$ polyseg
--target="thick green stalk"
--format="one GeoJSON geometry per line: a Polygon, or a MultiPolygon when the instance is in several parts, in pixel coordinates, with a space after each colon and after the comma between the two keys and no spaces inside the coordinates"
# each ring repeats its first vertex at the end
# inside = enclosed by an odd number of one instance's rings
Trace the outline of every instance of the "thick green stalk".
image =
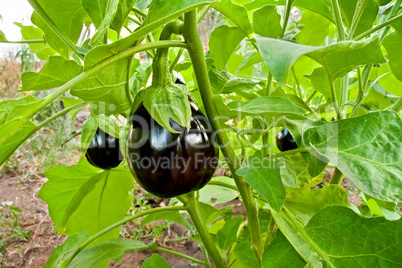
{"type": "Polygon", "coordinates": [[[32,7],[37,13],[51,29],[55,35],[59,37],[76,55],[82,59],[84,58],[82,54],[78,53],[76,45],[63,33],[61,31],[57,26],[47,14],[36,0],[28,0],[28,1],[32,7]]]}
{"type": "MultiPolygon", "coordinates": [[[[170,71],[169,66],[170,68],[168,55],[169,47],[166,48],[159,48],[153,60],[152,69],[153,67],[152,81],[152,85],[157,86],[164,86],[172,83],[171,78],[170,71]]],[[[173,33],[180,34],[182,27],[183,23],[179,21],[173,21],[165,25],[160,35],[160,40],[169,40],[173,33]]]]}
{"type": "Polygon", "coordinates": [[[221,255],[217,249],[215,244],[208,230],[205,225],[202,221],[200,217],[201,213],[199,207],[199,202],[195,198],[195,194],[196,193],[192,192],[188,194],[180,197],[179,196],[179,200],[185,204],[188,212],[203,242],[203,243],[216,267],[227,267],[221,255]]]}
{"type": "Polygon", "coordinates": [[[345,39],[345,32],[343,23],[340,9],[339,5],[338,0],[331,0],[332,6],[333,14],[335,21],[336,26],[338,35],[338,40],[340,41],[344,41],[345,39]]]}
{"type": "Polygon", "coordinates": [[[144,216],[165,211],[173,211],[186,210],[187,208],[183,206],[179,206],[175,207],[164,207],[151,209],[126,218],[111,225],[95,234],[89,238],[83,243],[75,250],[73,252],[65,264],[66,268],[70,262],[87,246],[92,242],[103,235],[128,222],[144,216]]]}
{"type": "Polygon", "coordinates": [[[219,114],[216,106],[213,100],[213,94],[208,76],[208,72],[204,57],[204,53],[197,26],[197,16],[196,11],[191,11],[185,14],[183,31],[183,35],[188,44],[188,49],[199,89],[208,118],[209,118],[214,129],[218,134],[218,141],[220,145],[225,145],[221,149],[226,158],[227,163],[230,169],[243,200],[246,211],[254,252],[256,253],[256,257],[260,259],[263,252],[263,247],[261,239],[258,217],[258,212],[255,200],[252,193],[251,187],[247,184],[243,178],[236,175],[236,170],[240,168],[240,163],[232,147],[228,145],[228,138],[225,132],[219,131],[223,128],[219,120],[219,114]]]}
{"type": "Polygon", "coordinates": [[[290,15],[292,4],[295,1],[293,0],[287,0],[285,9],[285,13],[282,32],[281,37],[282,38],[284,37],[286,30],[290,15]]]}

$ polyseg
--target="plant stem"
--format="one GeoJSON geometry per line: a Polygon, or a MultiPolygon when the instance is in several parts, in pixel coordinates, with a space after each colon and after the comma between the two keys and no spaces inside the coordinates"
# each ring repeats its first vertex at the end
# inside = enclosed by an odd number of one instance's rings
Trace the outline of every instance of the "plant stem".
{"type": "Polygon", "coordinates": [[[169,70],[170,68],[170,72],[172,72],[180,59],[180,58],[182,55],[184,51],[184,49],[182,48],[180,49],[179,50],[175,58],[171,64],[169,70]]]}
{"type": "Polygon", "coordinates": [[[337,118],[338,119],[340,119],[340,113],[339,111],[337,102],[336,97],[334,85],[334,82],[333,82],[331,77],[330,77],[328,69],[325,67],[324,67],[327,73],[328,78],[330,87],[331,96],[331,100],[333,104],[335,112],[336,112],[337,118]]]}
{"type": "MultiPolygon", "coordinates": [[[[188,49],[201,96],[207,115],[210,120],[214,130],[218,133],[217,136],[220,145],[228,145],[228,138],[225,132],[219,131],[222,129],[218,114],[217,108],[213,100],[213,95],[208,75],[207,67],[204,58],[204,53],[197,26],[197,15],[195,9],[185,14],[183,31],[183,35],[188,45],[188,49]]],[[[240,168],[240,162],[231,146],[222,146],[221,150],[225,156],[226,160],[243,200],[247,216],[254,252],[257,258],[261,259],[263,251],[258,218],[258,212],[255,200],[252,193],[251,187],[247,184],[243,178],[236,175],[236,170],[240,168]]]]}
{"type": "Polygon", "coordinates": [[[336,168],[331,178],[330,183],[331,184],[333,184],[340,185],[342,181],[343,177],[343,175],[341,171],[337,168],[336,168]]]}
{"type": "MultiPolygon", "coordinates": [[[[156,53],[153,62],[152,67],[153,71],[152,80],[152,85],[157,86],[164,86],[171,83],[171,76],[169,70],[169,60],[168,55],[169,47],[165,48],[159,48],[156,53]]],[[[160,40],[169,40],[173,33],[180,34],[183,24],[181,21],[175,20],[165,25],[160,35],[160,40]]]]}
{"type": "Polygon", "coordinates": [[[165,252],[174,255],[175,255],[182,258],[187,259],[195,263],[201,264],[202,265],[207,266],[207,263],[196,258],[194,258],[185,254],[180,253],[175,251],[155,246],[156,247],[153,247],[149,248],[156,251],[165,252]]]}
{"type": "Polygon", "coordinates": [[[19,44],[23,44],[38,43],[46,43],[45,40],[41,39],[32,39],[30,40],[13,41],[4,40],[0,40],[0,43],[19,44]]]}
{"type": "MultiPolygon", "coordinates": [[[[236,186],[226,183],[218,181],[211,181],[207,184],[211,185],[215,185],[220,186],[237,191],[239,191],[239,190],[236,186]]],[[[260,200],[266,203],[268,203],[268,201],[263,197],[257,194],[252,193],[255,198],[260,200]]]]}
{"type": "Polygon", "coordinates": [[[56,36],[60,38],[79,58],[83,59],[85,57],[77,51],[76,46],[58,27],[47,14],[36,0],[28,0],[28,1],[32,7],[50,28],[56,36]]]}
{"type": "Polygon", "coordinates": [[[274,155],[275,158],[284,156],[289,155],[291,155],[304,152],[308,152],[308,149],[306,148],[298,148],[291,150],[278,153],[274,155]]]}
{"type": "Polygon", "coordinates": [[[146,13],[139,9],[134,7],[132,7],[131,10],[140,15],[144,17],[148,16],[147,15],[146,13]]]}
{"type": "Polygon", "coordinates": [[[271,241],[273,240],[276,233],[276,226],[274,218],[271,213],[271,217],[267,230],[267,235],[265,244],[264,248],[267,248],[271,241]]]}
{"type": "Polygon", "coordinates": [[[342,20],[341,13],[339,5],[338,0],[331,0],[333,13],[337,30],[338,36],[339,41],[344,41],[345,39],[345,33],[344,26],[342,20]]]}
{"type": "Polygon", "coordinates": [[[317,90],[314,90],[312,94],[307,98],[306,103],[308,104],[313,98],[316,94],[317,92],[317,90]]]}
{"type": "Polygon", "coordinates": [[[37,130],[39,129],[50,122],[61,116],[66,114],[71,111],[85,106],[88,104],[86,103],[81,103],[74,105],[59,112],[55,114],[43,121],[39,124],[37,126],[37,130]]]}
{"type": "Polygon", "coordinates": [[[65,264],[66,268],[70,262],[87,246],[96,239],[118,227],[128,222],[144,216],[164,211],[173,211],[186,210],[187,208],[183,206],[179,206],[175,207],[164,207],[151,209],[126,218],[113,224],[102,230],[90,237],[75,250],[73,252],[68,259],[66,265],[65,264]]]}
{"type": "Polygon", "coordinates": [[[287,0],[285,10],[285,14],[283,23],[282,30],[281,38],[283,38],[285,34],[287,26],[289,19],[292,6],[292,2],[293,4],[294,0],[287,0]]]}
{"type": "Polygon", "coordinates": [[[201,21],[210,9],[211,7],[211,5],[207,5],[200,13],[201,14],[199,14],[197,19],[198,23],[201,22],[201,21]]]}
{"type": "Polygon", "coordinates": [[[369,30],[368,30],[354,38],[355,42],[356,41],[360,40],[369,35],[387,26],[393,22],[402,18],[402,14],[400,14],[396,16],[389,19],[383,23],[380,24],[374,27],[369,30]]]}
{"type": "Polygon", "coordinates": [[[131,16],[126,17],[133,22],[140,26],[143,24],[135,18],[131,16]]]}
{"type": "Polygon", "coordinates": [[[191,192],[185,195],[177,197],[183,203],[184,203],[191,218],[198,232],[201,237],[203,243],[216,267],[227,267],[221,255],[217,249],[215,244],[208,230],[205,225],[202,221],[200,217],[201,213],[199,207],[199,203],[195,197],[195,192],[191,192]]]}
{"type": "Polygon", "coordinates": [[[356,10],[354,14],[348,37],[348,39],[352,39],[358,24],[366,6],[368,2],[368,0],[359,0],[357,4],[356,10]]]}

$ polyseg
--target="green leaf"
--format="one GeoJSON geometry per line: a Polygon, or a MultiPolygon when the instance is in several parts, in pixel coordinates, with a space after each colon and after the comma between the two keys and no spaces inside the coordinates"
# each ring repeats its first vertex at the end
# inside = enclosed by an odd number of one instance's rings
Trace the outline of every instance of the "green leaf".
{"type": "Polygon", "coordinates": [[[7,39],[4,33],[0,30],[0,41],[7,41],[7,39]]]}
{"type": "Polygon", "coordinates": [[[178,212],[176,211],[161,211],[163,212],[155,213],[151,214],[145,217],[141,222],[141,227],[142,227],[148,223],[154,221],[159,220],[170,221],[178,223],[190,230],[194,230],[194,226],[178,212]]]}
{"type": "Polygon", "coordinates": [[[50,89],[61,86],[73,78],[81,73],[83,68],[74,61],[72,60],[67,60],[59,56],[54,56],[49,58],[43,67],[38,73],[34,72],[25,72],[21,75],[22,85],[21,89],[25,91],[36,90],[43,90],[50,89]]]}
{"type": "Polygon", "coordinates": [[[331,24],[331,22],[320,15],[314,12],[306,11],[303,15],[301,20],[297,23],[304,25],[301,31],[296,35],[296,39],[299,44],[306,45],[316,46],[323,45],[325,39],[328,35],[331,24]]]}
{"type": "Polygon", "coordinates": [[[121,259],[124,254],[129,252],[143,250],[150,247],[140,241],[121,239],[122,238],[117,238],[96,245],[88,248],[83,249],[72,261],[68,267],[70,268],[89,267],[102,267],[105,263],[107,264],[112,258],[117,262],[121,260],[121,259]]]}
{"type": "Polygon", "coordinates": [[[270,96],[275,97],[282,97],[289,100],[298,106],[302,108],[306,111],[310,112],[309,106],[300,98],[297,96],[293,94],[289,94],[285,92],[283,88],[279,87],[277,89],[270,94],[270,96]]]}
{"type": "Polygon", "coordinates": [[[99,26],[97,31],[92,38],[89,44],[92,45],[101,44],[104,40],[104,36],[107,32],[107,30],[112,22],[118,8],[119,0],[109,0],[106,9],[105,7],[106,12],[104,16],[100,25],[99,26]]]}
{"type": "Polygon", "coordinates": [[[159,255],[155,253],[150,256],[152,257],[147,258],[144,262],[141,267],[144,268],[156,268],[154,267],[163,268],[171,268],[171,266],[159,255]]]}
{"type": "Polygon", "coordinates": [[[235,92],[242,91],[246,91],[251,89],[255,87],[257,83],[250,79],[245,78],[241,78],[237,76],[233,75],[226,71],[213,68],[211,68],[208,74],[211,84],[212,89],[215,94],[229,94],[235,92]]]}
{"type": "Polygon", "coordinates": [[[383,218],[376,218],[368,219],[360,217],[350,209],[342,207],[327,207],[313,217],[305,228],[307,233],[322,250],[329,256],[335,267],[396,267],[402,265],[401,252],[400,248],[402,234],[401,221],[388,221],[383,218]]]}
{"type": "Polygon", "coordinates": [[[279,229],[274,238],[265,250],[262,259],[262,267],[266,268],[275,267],[305,267],[306,263],[293,247],[279,229]]]}
{"type": "Polygon", "coordinates": [[[36,107],[40,105],[43,100],[41,99],[37,99],[33,96],[29,95],[20,99],[1,101],[0,104],[0,165],[2,165],[21,144],[37,130],[37,126],[29,120],[37,111],[36,107]]]}
{"type": "Polygon", "coordinates": [[[224,69],[226,65],[228,60],[239,44],[245,37],[244,33],[237,27],[230,27],[226,25],[222,25],[214,30],[211,35],[210,40],[209,38],[210,57],[214,58],[214,65],[219,69],[224,69]]]}
{"type": "Polygon", "coordinates": [[[324,68],[321,67],[314,69],[313,73],[307,77],[310,79],[314,89],[318,92],[322,94],[327,100],[331,98],[331,94],[330,83],[326,72],[324,68]]]}
{"type": "MultiPolygon", "coordinates": [[[[284,212],[284,208],[281,211],[277,212],[273,210],[271,212],[279,229],[291,244],[297,252],[310,266],[315,267],[323,267],[320,255],[321,252],[319,248],[317,248],[314,242],[304,231],[303,227],[293,216],[288,214],[284,212]]],[[[327,266],[331,267],[330,265],[327,266]]]]}
{"type": "Polygon", "coordinates": [[[99,126],[99,122],[97,117],[91,115],[84,123],[82,126],[81,131],[81,147],[83,154],[85,154],[88,148],[94,137],[99,126]]]}
{"type": "Polygon", "coordinates": [[[244,34],[248,36],[252,31],[251,23],[250,22],[248,18],[247,9],[242,6],[234,4],[231,0],[222,0],[218,3],[215,3],[212,7],[217,10],[229,19],[238,27],[242,30],[244,34]]]}
{"type": "Polygon", "coordinates": [[[273,116],[279,116],[286,115],[284,116],[304,117],[305,111],[301,108],[293,103],[289,100],[281,97],[270,97],[264,96],[245,102],[232,102],[227,105],[229,109],[238,113],[242,116],[261,115],[265,116],[269,118],[273,116]]]}
{"type": "Polygon", "coordinates": [[[303,136],[303,143],[307,146],[311,146],[315,151],[329,159],[338,169],[360,189],[364,192],[376,198],[387,201],[396,202],[401,202],[402,190],[402,183],[401,179],[402,173],[401,137],[402,129],[401,119],[398,115],[390,111],[383,111],[368,114],[360,117],[347,119],[308,129],[303,136]]]}
{"type": "MultiPolygon", "coordinates": [[[[57,1],[47,0],[38,0],[38,2],[42,8],[63,34],[65,35],[75,44],[78,40],[80,36],[83,25],[83,21],[86,15],[80,0],[61,0],[57,1]]],[[[44,32],[47,43],[63,57],[68,58],[72,51],[67,46],[39,16],[35,11],[31,18],[32,22],[44,32]]]]}
{"type": "Polygon", "coordinates": [[[262,57],[275,78],[282,84],[285,84],[288,76],[289,70],[293,64],[300,56],[305,55],[315,60],[326,68],[331,79],[335,79],[341,77],[355,68],[359,65],[368,64],[381,63],[385,61],[378,38],[373,38],[361,41],[346,41],[323,47],[315,47],[302,45],[286,41],[263,37],[256,35],[255,37],[262,57]]]}
{"type": "Polygon", "coordinates": [[[82,6],[83,8],[90,18],[95,27],[98,29],[104,19],[106,15],[109,0],[101,0],[97,1],[85,0],[81,0],[82,6]]]}
{"type": "Polygon", "coordinates": [[[253,12],[253,26],[255,33],[261,36],[275,38],[279,38],[282,34],[281,17],[277,11],[277,7],[273,5],[268,5],[264,7],[253,12]]]}
{"type": "MultiPolygon", "coordinates": [[[[376,0],[368,0],[360,19],[357,25],[354,36],[356,36],[372,28],[375,21],[376,21],[379,8],[378,4],[377,4],[376,0]]],[[[340,7],[344,20],[345,25],[350,28],[353,19],[354,13],[355,15],[357,5],[359,0],[340,0],[339,3],[340,7]]]]}
{"type": "Polygon", "coordinates": [[[253,251],[251,242],[247,241],[245,242],[236,243],[236,245],[234,249],[232,254],[235,261],[232,267],[237,268],[256,268],[258,267],[254,252],[253,251]]]}
{"type": "MultiPolygon", "coordinates": [[[[207,204],[213,205],[225,203],[230,201],[234,199],[239,195],[238,191],[217,185],[207,184],[206,186],[199,190],[199,201],[200,201],[207,204]]],[[[213,177],[212,181],[221,182],[226,183],[231,185],[235,185],[234,180],[230,178],[226,177],[213,177]]]]}
{"type": "MultiPolygon", "coordinates": [[[[71,166],[57,165],[50,168],[45,171],[45,176],[49,179],[42,187],[39,193],[40,198],[49,204],[49,213],[58,230],[63,233],[70,235],[76,234],[85,230],[88,235],[92,235],[114,223],[122,219],[126,214],[131,205],[132,197],[129,193],[133,186],[133,179],[130,173],[124,170],[114,169],[99,172],[99,169],[93,167],[83,158],[77,165],[71,166]]],[[[99,238],[104,241],[118,236],[120,230],[116,229],[99,238]]]]}
{"type": "Polygon", "coordinates": [[[225,222],[225,223],[222,229],[220,229],[217,233],[217,239],[219,247],[223,250],[228,250],[231,245],[236,242],[237,238],[237,234],[240,226],[243,221],[243,216],[238,216],[236,217],[231,219],[225,222]]]}
{"type": "Polygon", "coordinates": [[[402,82],[398,80],[395,76],[391,71],[389,64],[382,64],[382,65],[379,69],[378,76],[385,74],[381,79],[378,80],[378,83],[387,91],[396,96],[401,96],[402,94],[402,82]],[[386,74],[387,72],[388,73],[391,72],[390,74],[386,74]]]}
{"type": "Polygon", "coordinates": [[[98,117],[99,126],[102,130],[111,135],[114,137],[119,138],[120,136],[120,128],[115,121],[110,117],[103,114],[99,114],[98,117]]]}
{"type": "Polygon", "coordinates": [[[120,32],[121,29],[133,5],[136,1],[137,0],[120,0],[119,2],[117,11],[111,24],[111,28],[115,30],[116,32],[120,32]]]}
{"type": "Polygon", "coordinates": [[[402,32],[396,33],[398,32],[396,32],[389,35],[384,39],[383,44],[388,53],[389,65],[392,71],[392,72],[399,81],[402,81],[402,63],[401,61],[402,53],[400,45],[402,42],[402,32]]]}
{"type": "Polygon", "coordinates": [[[63,244],[55,249],[47,261],[46,266],[45,264],[44,268],[65,267],[67,260],[71,255],[75,249],[76,249],[84,242],[90,237],[84,233],[86,232],[82,232],[77,235],[71,236],[69,236],[63,244]]]}
{"type": "Polygon", "coordinates": [[[299,189],[287,187],[286,190],[287,194],[287,198],[285,204],[286,208],[295,215],[297,215],[297,218],[305,224],[317,213],[322,209],[329,206],[342,206],[347,207],[349,206],[347,193],[345,189],[337,185],[330,185],[320,189],[299,189]]]}
{"type": "Polygon", "coordinates": [[[278,160],[280,164],[280,170],[282,181],[285,186],[297,188],[303,188],[309,186],[311,183],[312,179],[308,171],[308,165],[300,154],[291,155],[282,157],[281,156],[278,160]]]}
{"type": "MultiPolygon", "coordinates": [[[[39,59],[43,60],[47,60],[49,56],[52,56],[56,54],[56,51],[51,48],[48,44],[40,43],[28,43],[29,48],[36,54],[39,59]]],[[[20,23],[16,22],[14,22],[14,24],[21,28],[21,33],[22,37],[26,40],[43,39],[44,34],[42,30],[36,27],[32,26],[25,26],[20,23]]]]}
{"type": "Polygon", "coordinates": [[[386,218],[388,220],[398,220],[402,217],[401,216],[397,211],[397,203],[393,202],[388,202],[377,199],[370,196],[361,192],[360,194],[362,201],[366,203],[370,210],[374,215],[382,216],[386,218]]]}
{"type": "Polygon", "coordinates": [[[281,170],[277,167],[277,163],[266,158],[264,158],[261,151],[257,151],[255,154],[248,159],[248,165],[237,170],[236,174],[243,177],[249,185],[255,189],[260,195],[267,199],[270,206],[275,210],[279,211],[285,202],[286,192],[281,180],[280,171],[281,170]]]}
{"type": "Polygon", "coordinates": [[[87,102],[92,104],[94,113],[110,115],[113,114],[123,113],[131,108],[129,97],[126,92],[128,65],[128,58],[127,58],[108,65],[94,75],[87,78],[71,89],[71,94],[80,98],[87,102]]]}
{"type": "MultiPolygon", "coordinates": [[[[84,102],[80,99],[78,99],[70,97],[59,97],[63,102],[63,106],[66,108],[68,108],[75,105],[84,102]]],[[[85,108],[86,107],[82,107],[77,109],[76,109],[69,112],[70,115],[72,119],[75,119],[78,112],[85,108]]]]}

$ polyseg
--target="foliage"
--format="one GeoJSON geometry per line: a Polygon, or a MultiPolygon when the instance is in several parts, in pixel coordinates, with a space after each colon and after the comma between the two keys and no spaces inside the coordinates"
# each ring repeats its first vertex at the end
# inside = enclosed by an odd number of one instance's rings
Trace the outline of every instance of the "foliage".
{"type": "MultiPolygon", "coordinates": [[[[72,115],[87,105],[92,113],[81,131],[82,155],[78,163],[72,166],[56,165],[46,170],[47,181],[40,190],[40,197],[48,203],[50,215],[59,232],[69,235],[65,244],[55,250],[48,262],[47,267],[102,267],[112,259],[119,261],[126,252],[148,249],[168,252],[209,267],[211,259],[216,267],[276,267],[280,266],[347,267],[359,265],[364,267],[401,266],[401,221],[397,208],[402,196],[401,116],[402,102],[402,82],[400,49],[402,26],[401,1],[349,0],[241,0],[147,0],[129,1],[27,0],[35,10],[31,19],[35,26],[19,26],[24,40],[38,57],[47,61],[39,72],[25,72],[22,76],[22,90],[36,93],[49,90],[45,97],[33,94],[0,102],[0,163],[4,163],[21,144],[42,127],[68,112],[72,115]],[[189,125],[189,116],[172,116],[189,110],[188,95],[208,117],[217,136],[225,162],[220,165],[231,170],[229,176],[213,178],[202,190],[171,199],[170,206],[139,211],[126,217],[133,197],[134,180],[128,168],[127,159],[118,167],[103,171],[92,167],[83,156],[98,126],[119,138],[124,155],[131,115],[143,101],[146,107],[157,106],[150,114],[169,130],[169,117],[185,127],[189,125]],[[200,241],[208,259],[200,260],[151,244],[119,238],[119,228],[127,222],[139,220],[142,225],[158,220],[177,223],[186,227],[195,240],[200,241]],[[297,149],[279,153],[273,137],[286,126],[297,143],[297,149]],[[206,14],[211,14],[221,25],[215,25],[208,41],[202,45],[197,26],[206,14]],[[359,207],[349,204],[346,191],[340,185],[344,176],[358,187],[362,201],[359,207]],[[248,221],[241,216],[233,217],[233,208],[216,206],[237,198],[243,202],[248,221]],[[168,52],[169,59],[163,59],[163,75],[140,57],[158,58],[161,51],[168,52]],[[68,91],[74,98],[63,98],[65,111],[50,115],[42,113],[68,91]],[[181,92],[184,87],[162,82],[164,78],[171,80],[172,70],[180,72],[190,90],[181,92]],[[327,168],[336,169],[329,181],[322,181],[327,168]],[[97,31],[91,37],[87,33],[91,23],[97,31]],[[173,31],[169,22],[179,22],[173,31]],[[173,34],[171,40],[165,36],[170,29],[173,34]],[[37,122],[38,115],[47,117],[37,122]]],[[[143,267],[170,266],[159,255],[153,255],[143,263],[143,267]]],[[[1,33],[0,42],[11,42],[1,33]]]]}

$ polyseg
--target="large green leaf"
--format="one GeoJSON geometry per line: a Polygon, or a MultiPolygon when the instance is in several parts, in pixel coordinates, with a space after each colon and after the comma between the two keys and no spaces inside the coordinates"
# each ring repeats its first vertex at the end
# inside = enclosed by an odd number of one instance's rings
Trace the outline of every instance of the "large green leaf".
{"type": "MultiPolygon", "coordinates": [[[[173,1],[155,0],[150,4],[148,15],[143,26],[127,37],[107,45],[100,45],[91,50],[86,54],[84,66],[85,70],[109,57],[134,46],[137,41],[138,40],[159,27],[184,13],[200,6],[212,3],[217,0],[181,0],[173,1]]],[[[118,66],[125,64],[120,62],[118,66]]]]}
{"type": "Polygon", "coordinates": [[[254,88],[258,83],[250,79],[244,78],[239,77],[235,75],[233,75],[226,71],[213,68],[211,68],[208,74],[211,84],[212,89],[215,94],[229,94],[235,92],[242,91],[246,91],[254,88]]]}
{"type": "Polygon", "coordinates": [[[214,30],[211,35],[209,42],[210,53],[210,57],[214,58],[214,65],[219,69],[225,69],[226,64],[228,60],[238,45],[245,37],[244,33],[237,27],[230,27],[226,25],[222,25],[214,30]]]}
{"type": "Polygon", "coordinates": [[[309,186],[312,180],[312,179],[308,171],[309,164],[306,162],[300,154],[295,154],[297,155],[292,155],[281,157],[277,160],[280,164],[280,170],[282,181],[285,186],[297,188],[303,188],[309,186]]]}
{"type": "Polygon", "coordinates": [[[148,249],[150,247],[140,241],[117,238],[96,245],[88,248],[83,249],[72,261],[68,267],[70,268],[93,267],[102,267],[105,263],[107,264],[113,258],[116,262],[120,261],[123,255],[129,252],[148,249]]]}
{"type": "Polygon", "coordinates": [[[300,56],[305,55],[313,59],[326,68],[331,79],[335,79],[341,77],[355,68],[359,65],[366,64],[382,63],[385,61],[378,38],[373,38],[361,41],[346,41],[323,47],[306,46],[286,41],[263,37],[256,35],[257,44],[260,50],[261,55],[274,76],[280,83],[285,84],[288,76],[289,70],[293,64],[300,56]]]}
{"type": "MultiPolygon", "coordinates": [[[[83,25],[83,21],[86,15],[80,0],[60,0],[56,1],[48,0],[38,0],[38,2],[42,8],[63,34],[64,34],[75,44],[78,40],[80,36],[83,25]]],[[[35,11],[31,18],[32,22],[41,29],[44,33],[48,44],[62,56],[68,59],[71,51],[67,46],[39,16],[35,11]]]]}
{"type": "Polygon", "coordinates": [[[344,207],[327,207],[313,217],[305,228],[307,233],[314,241],[331,259],[335,267],[398,267],[402,265],[401,250],[402,221],[388,221],[383,218],[366,219],[359,216],[349,209],[344,207]]]}
{"type": "MultiPolygon", "coordinates": [[[[87,234],[92,235],[121,219],[125,216],[131,204],[132,197],[129,193],[133,186],[133,179],[130,173],[124,170],[114,169],[106,171],[102,171],[93,167],[84,159],[76,165],[68,167],[63,165],[57,165],[50,168],[45,171],[45,175],[49,180],[42,187],[39,193],[40,198],[47,202],[51,218],[60,232],[70,235],[76,234],[85,230],[87,234]]],[[[112,238],[118,236],[119,230],[117,229],[101,238],[102,240],[112,238]]]]}
{"type": "Polygon", "coordinates": [[[119,3],[119,0],[109,0],[107,5],[105,8],[105,14],[102,19],[102,21],[98,27],[97,31],[91,39],[90,43],[88,44],[92,45],[101,44],[105,42],[104,37],[107,32],[107,30],[112,22],[115,15],[117,11],[119,3]]]}
{"type": "Polygon", "coordinates": [[[29,137],[37,130],[37,126],[29,120],[37,111],[37,106],[44,100],[38,99],[30,95],[20,99],[1,101],[0,104],[0,164],[1,166],[15,150],[29,137]]]}
{"type": "Polygon", "coordinates": [[[313,73],[307,77],[310,79],[314,89],[318,92],[322,94],[327,100],[331,98],[331,94],[330,83],[326,72],[324,68],[323,67],[319,67],[319,68],[314,69],[313,73]]]}
{"type": "MultiPolygon", "coordinates": [[[[48,57],[56,54],[56,51],[51,48],[48,44],[42,43],[28,43],[29,48],[36,54],[39,59],[43,60],[47,60],[48,57]]],[[[42,30],[36,27],[32,26],[27,26],[20,24],[22,23],[14,22],[14,24],[21,28],[21,33],[22,37],[26,40],[43,39],[44,34],[42,30]]]]}
{"type": "Polygon", "coordinates": [[[326,19],[322,16],[316,13],[310,11],[306,11],[303,15],[299,23],[303,25],[302,31],[296,35],[296,39],[299,44],[315,46],[323,45],[324,42],[329,33],[331,22],[326,19]]]}
{"type": "Polygon", "coordinates": [[[108,115],[122,113],[131,108],[130,102],[130,98],[127,94],[126,88],[127,84],[128,58],[127,58],[108,65],[104,68],[92,76],[87,78],[71,89],[71,94],[80,98],[89,103],[93,104],[94,112],[99,113],[104,113],[108,115]]]}
{"type": "Polygon", "coordinates": [[[65,267],[67,260],[76,249],[90,237],[84,233],[86,232],[82,232],[77,235],[71,236],[69,236],[63,244],[55,249],[47,261],[46,266],[45,264],[44,268],[65,267]]]}
{"type": "Polygon", "coordinates": [[[376,198],[387,201],[397,202],[401,202],[402,192],[402,168],[401,141],[402,125],[400,117],[392,111],[382,111],[368,114],[360,117],[343,120],[308,129],[303,136],[303,141],[306,146],[310,146],[318,153],[326,157],[349,179],[360,189],[364,192],[376,198]]]}
{"type": "Polygon", "coordinates": [[[284,115],[302,118],[304,117],[305,111],[300,107],[293,103],[287,99],[280,97],[270,97],[264,96],[245,102],[232,102],[228,104],[228,108],[233,112],[233,111],[237,112],[238,116],[242,116],[263,115],[267,117],[276,116],[280,116],[284,115]]]}
{"type": "Polygon", "coordinates": [[[121,29],[133,5],[136,1],[137,0],[120,0],[119,2],[117,11],[111,24],[111,28],[115,30],[116,32],[120,32],[121,29]]]}
{"type": "Polygon", "coordinates": [[[248,18],[247,9],[242,6],[234,4],[231,0],[222,0],[218,3],[213,4],[213,8],[217,10],[227,17],[230,20],[238,27],[242,30],[245,35],[251,34],[252,30],[251,24],[248,18]]]}
{"type": "Polygon", "coordinates": [[[389,35],[384,39],[383,44],[388,53],[389,65],[392,71],[392,72],[398,80],[402,81],[402,63],[401,59],[402,55],[401,47],[402,39],[402,32],[396,32],[389,35]]]}
{"type": "Polygon", "coordinates": [[[21,77],[22,83],[22,90],[28,91],[31,90],[42,90],[51,89],[62,85],[81,73],[83,68],[74,61],[65,59],[59,56],[54,56],[49,58],[43,67],[39,72],[26,72],[22,73],[21,77]]]}
{"type": "Polygon", "coordinates": [[[277,38],[282,35],[281,17],[277,11],[277,7],[273,5],[268,5],[264,7],[253,12],[253,26],[255,33],[265,37],[277,38]]]}
{"type": "Polygon", "coordinates": [[[274,238],[265,250],[262,258],[262,262],[261,266],[265,268],[288,267],[305,267],[306,263],[303,259],[292,246],[283,234],[278,230],[274,238]]]}
{"type": "Polygon", "coordinates": [[[257,151],[255,154],[248,159],[248,165],[243,167],[236,171],[236,174],[243,177],[249,185],[255,189],[259,194],[267,199],[269,204],[274,210],[279,211],[285,202],[286,192],[281,180],[280,171],[275,161],[271,161],[263,156],[261,151],[257,151]]]}
{"type": "Polygon", "coordinates": [[[319,211],[309,222],[304,228],[289,211],[285,212],[272,212],[275,219],[276,223],[282,232],[297,251],[309,264],[315,267],[322,267],[322,259],[326,267],[399,267],[402,263],[400,245],[401,245],[402,221],[388,221],[381,217],[369,219],[360,217],[349,208],[336,206],[329,206],[319,211]]]}
{"type": "Polygon", "coordinates": [[[305,224],[317,213],[322,209],[329,206],[341,206],[348,207],[348,195],[345,189],[337,185],[330,185],[320,189],[298,189],[294,188],[286,187],[287,197],[285,204],[285,206],[305,224]]]}

